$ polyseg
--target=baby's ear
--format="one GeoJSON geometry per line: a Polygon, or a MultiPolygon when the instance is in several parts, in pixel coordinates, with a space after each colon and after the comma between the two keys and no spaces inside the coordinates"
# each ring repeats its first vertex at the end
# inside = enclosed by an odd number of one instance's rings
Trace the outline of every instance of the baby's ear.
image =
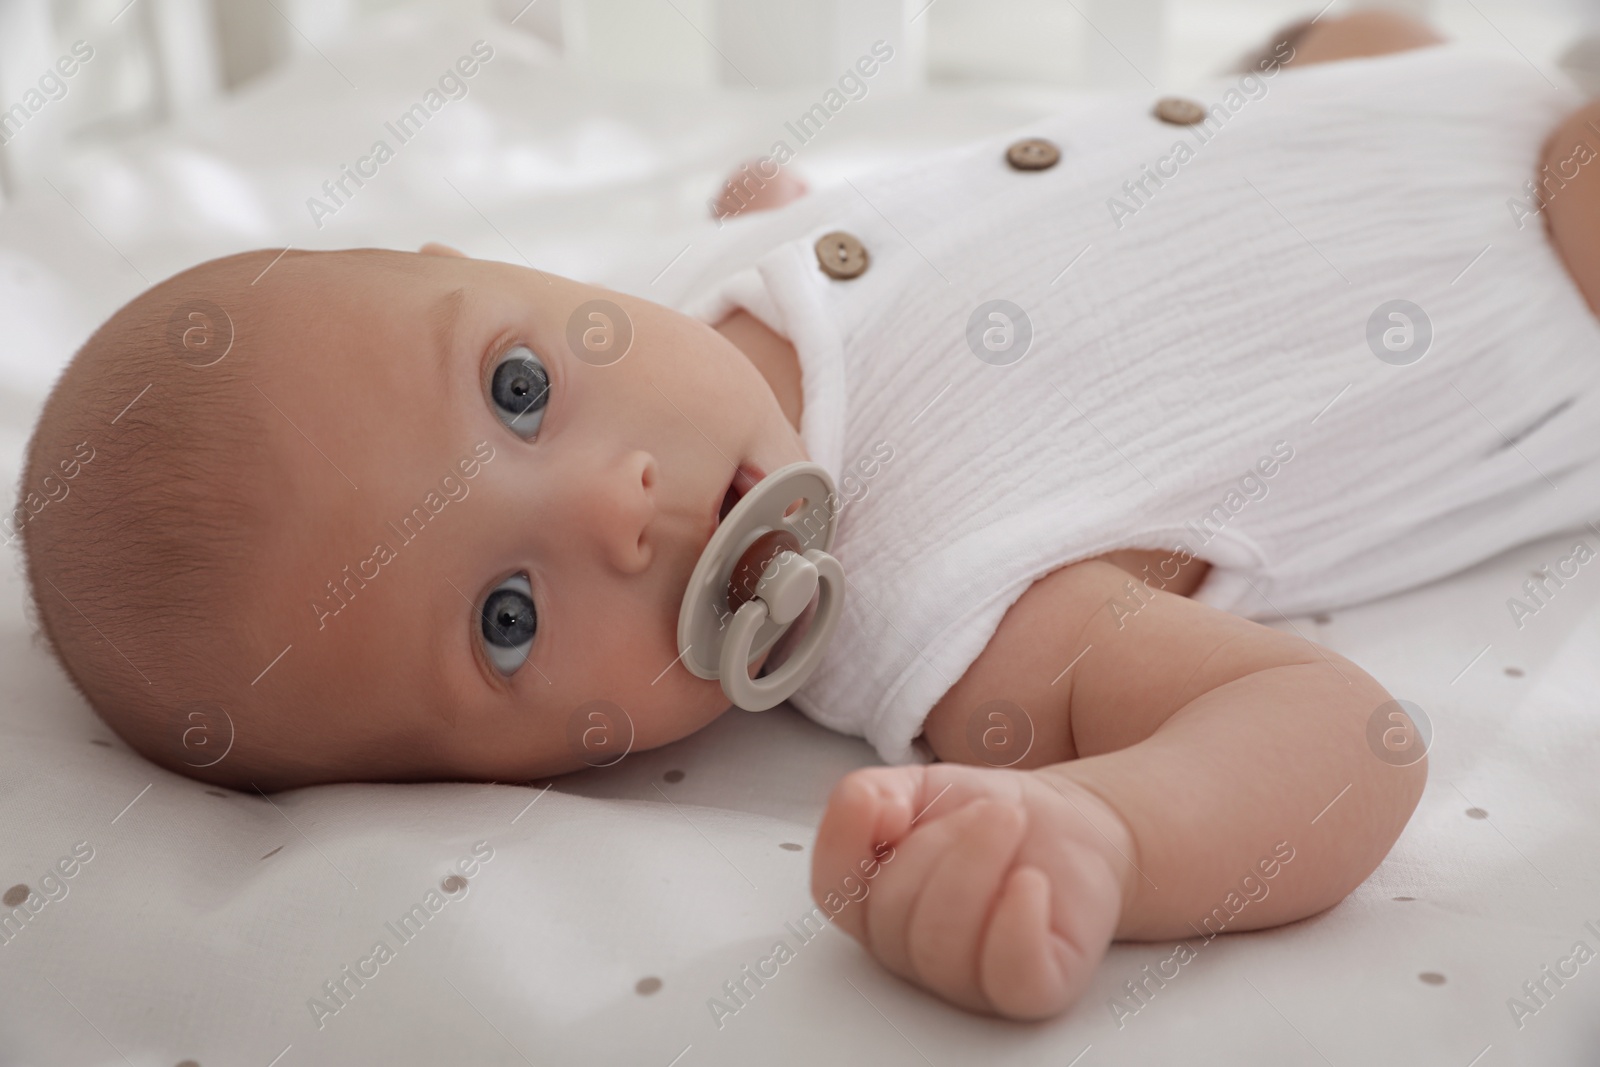
{"type": "Polygon", "coordinates": [[[434,242],[428,242],[419,248],[419,254],[463,258],[468,258],[460,251],[452,247],[434,242]]]}

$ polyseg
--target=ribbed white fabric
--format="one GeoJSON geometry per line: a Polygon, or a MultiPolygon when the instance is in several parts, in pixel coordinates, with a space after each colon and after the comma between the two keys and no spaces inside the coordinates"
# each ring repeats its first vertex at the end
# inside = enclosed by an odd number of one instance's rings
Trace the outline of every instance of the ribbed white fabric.
{"type": "Polygon", "coordinates": [[[1191,94],[1216,110],[1209,127],[1171,126],[1152,117],[1153,93],[1109,94],[1024,129],[815,194],[768,216],[736,221],[726,257],[708,266],[683,310],[711,323],[741,305],[796,344],[804,375],[803,437],[811,456],[839,479],[847,497],[835,550],[850,581],[842,623],[826,661],[793,702],[823,725],[868,739],[890,763],[919,759],[911,745],[929,709],[980,653],[1007,609],[1033,581],[1063,564],[1125,546],[1187,550],[1214,565],[1196,599],[1255,618],[1328,609],[1437,579],[1524,540],[1600,517],[1600,329],[1535,216],[1519,224],[1508,202],[1523,199],[1546,136],[1582,99],[1517,58],[1454,42],[1407,53],[1284,70],[1267,79],[1218,78],[1191,94]],[[977,359],[967,340],[969,315],[992,298],[1020,305],[1034,330],[1025,358],[1004,366],[977,359]],[[1379,360],[1368,340],[1368,319],[1395,298],[1420,305],[1434,331],[1426,356],[1406,366],[1379,360]],[[870,269],[850,281],[820,271],[811,243],[836,228],[854,234],[870,250],[870,269]],[[1063,153],[1053,169],[1023,173],[1005,164],[1005,147],[1018,136],[1048,137],[1063,153]]]}

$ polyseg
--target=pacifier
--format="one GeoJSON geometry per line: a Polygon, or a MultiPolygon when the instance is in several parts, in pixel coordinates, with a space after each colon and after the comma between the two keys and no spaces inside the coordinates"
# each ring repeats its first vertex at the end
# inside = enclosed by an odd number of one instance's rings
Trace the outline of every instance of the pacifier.
{"type": "Polygon", "coordinates": [[[837,531],[834,482],[824,468],[812,462],[795,462],[767,475],[739,500],[719,525],[694,569],[680,611],[677,639],[684,665],[696,677],[718,680],[731,703],[750,712],[769,709],[793,694],[819,665],[838,622],[843,605],[844,577],[840,564],[829,553],[837,531]],[[748,666],[778,640],[803,613],[821,586],[817,610],[801,642],[774,673],[752,679],[748,666]]]}

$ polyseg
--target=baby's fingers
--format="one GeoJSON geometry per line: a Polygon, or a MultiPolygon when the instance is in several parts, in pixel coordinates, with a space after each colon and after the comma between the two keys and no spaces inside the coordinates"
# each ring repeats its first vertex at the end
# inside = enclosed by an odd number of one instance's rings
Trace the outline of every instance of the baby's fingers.
{"type": "MultiPolygon", "coordinates": [[[[920,899],[941,877],[947,881],[960,871],[944,867],[947,855],[968,835],[982,832],[993,820],[993,803],[974,801],[939,819],[921,822],[907,838],[897,843],[894,861],[884,869],[865,904],[865,943],[886,968],[910,980],[927,984],[912,956],[912,920],[920,905],[920,899]]],[[[942,908],[949,904],[941,902],[936,905],[942,908]]]]}
{"type": "Polygon", "coordinates": [[[996,905],[985,937],[978,968],[980,987],[993,1010],[1008,1017],[1024,1019],[1043,1018],[1059,1013],[1075,999],[1092,968],[1085,968],[1077,952],[1051,929],[1051,885],[1045,873],[1035,867],[1021,866],[1012,871],[996,905]]]}
{"type": "Polygon", "coordinates": [[[1026,830],[1027,816],[1019,806],[978,799],[944,822],[955,824],[959,819],[965,824],[946,848],[914,904],[907,928],[908,955],[915,977],[933,991],[957,1003],[980,1010],[988,1007],[979,984],[978,960],[990,916],[1026,830]]]}
{"type": "MultiPolygon", "coordinates": [[[[914,769],[875,768],[851,772],[833,788],[819,828],[813,855],[811,888],[814,901],[826,908],[829,893],[850,900],[852,887],[875,878],[896,853],[892,846],[903,839],[911,826],[920,772],[914,769]]],[[[844,931],[866,944],[864,908],[852,905],[837,911],[833,920],[844,931]]]]}

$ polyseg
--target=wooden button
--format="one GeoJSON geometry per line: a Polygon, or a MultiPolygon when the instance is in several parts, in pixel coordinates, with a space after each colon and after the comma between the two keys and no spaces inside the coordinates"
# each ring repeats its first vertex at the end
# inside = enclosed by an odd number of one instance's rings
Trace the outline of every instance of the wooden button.
{"type": "Polygon", "coordinates": [[[1176,125],[1194,125],[1204,120],[1208,113],[1202,105],[1190,99],[1179,97],[1164,97],[1157,102],[1154,109],[1154,116],[1165,122],[1176,125]]]}
{"type": "Polygon", "coordinates": [[[1008,148],[1006,154],[1007,162],[1015,169],[1025,171],[1045,170],[1053,166],[1059,161],[1060,151],[1057,146],[1048,140],[1040,138],[1028,138],[1014,142],[1008,148]]]}
{"type": "Polygon", "coordinates": [[[815,244],[814,248],[821,269],[831,277],[837,279],[849,279],[857,277],[867,269],[869,261],[868,252],[858,239],[844,231],[833,231],[822,236],[815,244]]]}

